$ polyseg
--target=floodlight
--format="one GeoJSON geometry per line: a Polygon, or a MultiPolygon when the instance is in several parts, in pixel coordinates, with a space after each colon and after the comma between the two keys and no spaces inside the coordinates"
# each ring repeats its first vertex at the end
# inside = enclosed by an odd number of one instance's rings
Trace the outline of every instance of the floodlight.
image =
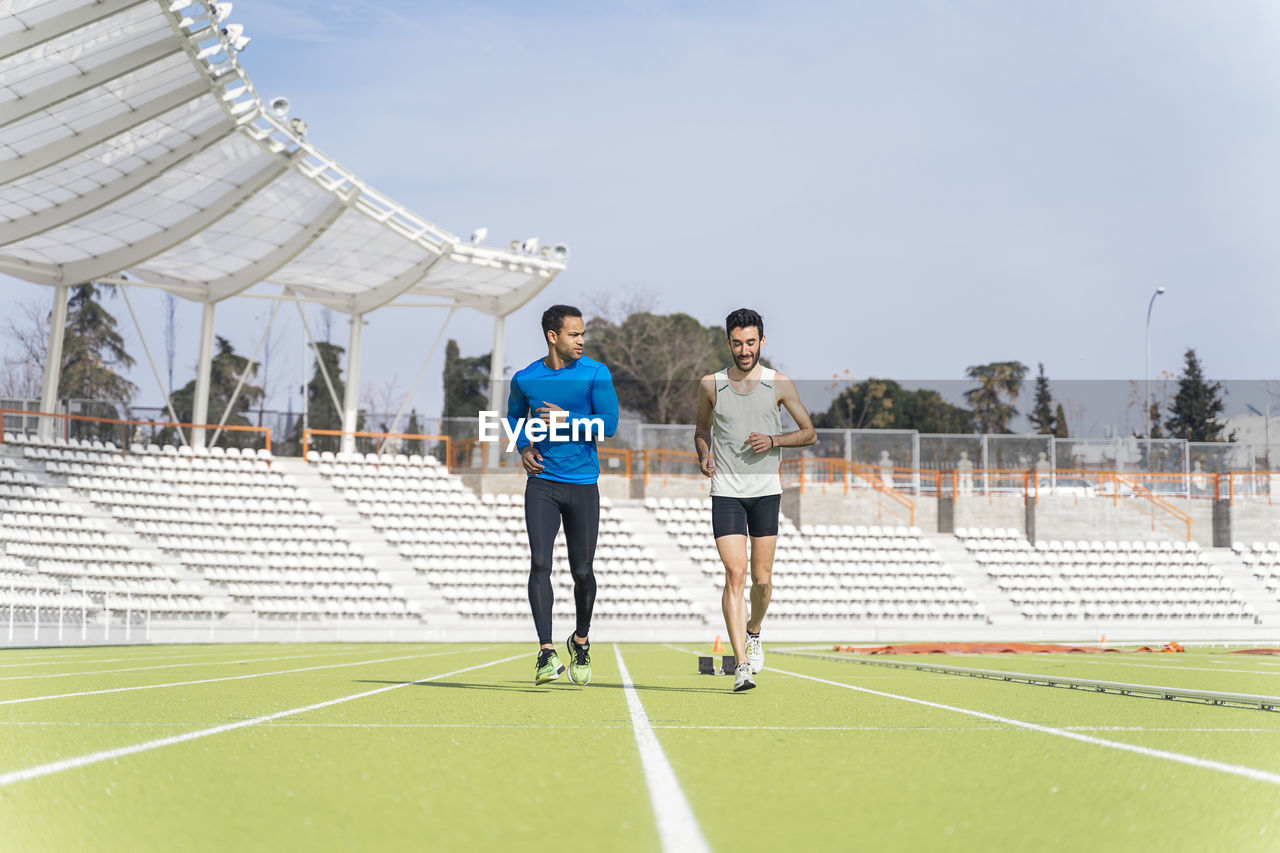
{"type": "Polygon", "coordinates": [[[544,246],[540,248],[540,249],[538,254],[543,258],[550,258],[552,250],[550,246],[544,246]]]}
{"type": "Polygon", "coordinates": [[[552,257],[558,261],[566,261],[569,254],[569,247],[563,243],[557,243],[552,249],[552,257]]]}
{"type": "Polygon", "coordinates": [[[281,96],[272,99],[269,103],[269,111],[278,118],[284,118],[289,111],[291,106],[290,101],[286,98],[281,96]]]}
{"type": "Polygon", "coordinates": [[[244,25],[237,23],[232,23],[222,28],[221,32],[229,41],[233,42],[237,39],[243,37],[244,25]]]}
{"type": "Polygon", "coordinates": [[[238,52],[243,51],[251,40],[251,38],[246,36],[241,36],[232,41],[231,45],[234,50],[238,52]]]}
{"type": "Polygon", "coordinates": [[[307,132],[307,125],[305,121],[300,118],[295,118],[290,121],[289,126],[290,130],[298,137],[304,137],[307,132]]]}
{"type": "Polygon", "coordinates": [[[218,22],[225,20],[232,11],[233,5],[231,2],[219,2],[212,4],[212,8],[214,19],[218,22]]]}
{"type": "Polygon", "coordinates": [[[521,242],[518,240],[513,240],[509,242],[508,247],[509,251],[514,252],[519,252],[521,249],[521,242]]]}
{"type": "Polygon", "coordinates": [[[523,243],[521,247],[523,251],[529,254],[532,254],[536,252],[538,246],[539,238],[535,236],[526,239],[523,243]]]}
{"type": "Polygon", "coordinates": [[[487,227],[482,226],[474,230],[470,238],[470,244],[475,245],[481,243],[486,238],[488,231],[487,227]]]}

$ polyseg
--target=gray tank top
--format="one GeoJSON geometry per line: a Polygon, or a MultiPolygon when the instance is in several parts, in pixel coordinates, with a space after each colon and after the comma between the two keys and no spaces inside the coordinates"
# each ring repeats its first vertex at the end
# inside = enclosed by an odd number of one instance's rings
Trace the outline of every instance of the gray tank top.
{"type": "Polygon", "coordinates": [[[749,393],[738,393],[730,384],[726,369],[714,374],[716,394],[712,422],[712,447],[715,471],[712,477],[710,494],[714,496],[753,497],[781,494],[780,467],[780,448],[775,447],[760,454],[744,444],[749,434],[753,432],[777,436],[780,432],[781,422],[774,390],[775,370],[762,367],[759,381],[749,393]]]}

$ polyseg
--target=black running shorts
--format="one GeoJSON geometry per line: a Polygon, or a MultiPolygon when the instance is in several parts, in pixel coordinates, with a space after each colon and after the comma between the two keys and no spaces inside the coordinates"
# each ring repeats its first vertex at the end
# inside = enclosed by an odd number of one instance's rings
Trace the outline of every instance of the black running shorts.
{"type": "Polygon", "coordinates": [[[748,535],[754,537],[777,536],[779,526],[780,494],[744,498],[720,496],[712,496],[712,521],[714,538],[728,535],[748,535]]]}

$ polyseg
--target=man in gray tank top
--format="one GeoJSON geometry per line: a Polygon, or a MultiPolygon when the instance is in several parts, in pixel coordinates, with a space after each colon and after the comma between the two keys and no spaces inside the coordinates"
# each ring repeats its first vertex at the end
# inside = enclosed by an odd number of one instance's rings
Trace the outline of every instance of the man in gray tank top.
{"type": "Polygon", "coordinates": [[[782,447],[804,447],[816,443],[816,431],[791,379],[759,363],[764,334],[762,317],[751,309],[737,309],[726,317],[727,340],[733,359],[732,367],[701,378],[695,441],[701,472],[711,479],[713,535],[727,575],[721,601],[728,634],[737,661],[734,692],[755,688],[754,675],[763,669],[763,652],[759,634],[772,592],[771,575],[777,536],[781,493],[779,466],[782,447]],[[799,428],[782,434],[779,408],[785,406],[799,428]],[[752,577],[750,619],[743,598],[748,565],[752,577]],[[748,534],[752,543],[748,556],[748,534]]]}

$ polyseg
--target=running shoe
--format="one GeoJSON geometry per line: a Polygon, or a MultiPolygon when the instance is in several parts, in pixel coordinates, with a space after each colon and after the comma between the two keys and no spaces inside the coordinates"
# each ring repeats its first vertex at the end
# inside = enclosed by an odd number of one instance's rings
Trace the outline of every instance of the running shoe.
{"type": "Polygon", "coordinates": [[[756,687],[755,681],[752,676],[751,667],[749,661],[743,661],[737,665],[735,676],[734,692],[740,692],[752,689],[756,687]]]}
{"type": "Polygon", "coordinates": [[[581,646],[574,641],[574,634],[571,634],[566,643],[569,659],[569,678],[572,683],[585,686],[591,679],[591,663],[589,651],[590,645],[589,640],[581,646]]]}
{"type": "Polygon", "coordinates": [[[536,664],[535,685],[542,685],[557,679],[565,670],[554,649],[540,649],[536,664]]]}
{"type": "Polygon", "coordinates": [[[764,669],[764,654],[762,644],[758,634],[754,635],[748,633],[745,645],[746,656],[751,668],[752,674],[757,674],[764,669]]]}

